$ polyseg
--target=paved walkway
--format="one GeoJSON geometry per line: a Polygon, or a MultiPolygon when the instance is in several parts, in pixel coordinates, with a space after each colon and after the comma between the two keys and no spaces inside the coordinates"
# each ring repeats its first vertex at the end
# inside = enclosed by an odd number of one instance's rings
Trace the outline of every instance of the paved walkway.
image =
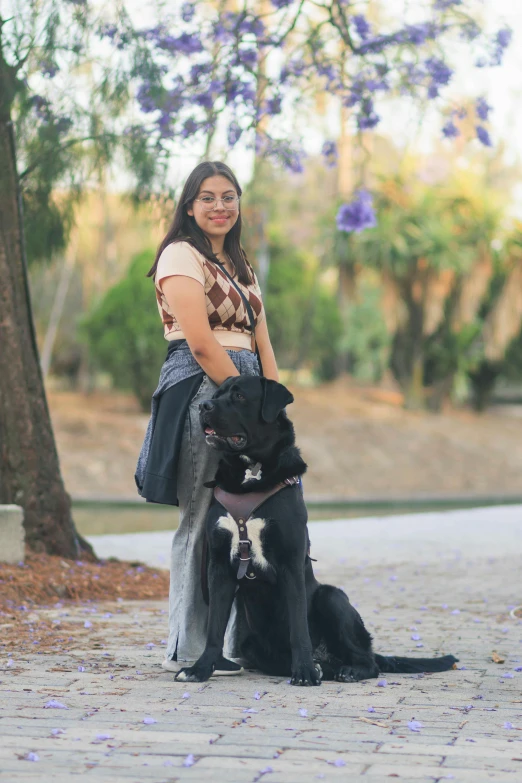
{"type": "MultiPolygon", "coordinates": [[[[510,608],[521,603],[522,507],[503,507],[449,513],[312,523],[311,538],[319,578],[345,587],[375,636],[377,651],[416,654],[455,653],[460,659],[459,670],[433,675],[397,675],[352,685],[325,683],[320,688],[302,689],[289,686],[285,680],[249,673],[239,678],[214,678],[207,684],[179,684],[159,667],[167,632],[166,603],[129,602],[65,607],[31,613],[28,623],[46,617],[79,641],[75,650],[28,655],[0,659],[0,781],[49,781],[63,783],[79,778],[104,783],[142,783],[146,781],[222,781],[228,783],[302,783],[339,780],[372,783],[394,779],[410,781],[522,781],[522,621],[510,616],[510,608]],[[491,661],[493,650],[505,661],[499,665],[491,661]]],[[[97,537],[93,541],[100,555],[139,558],[158,566],[168,554],[169,535],[156,533],[137,536],[97,537]]]]}

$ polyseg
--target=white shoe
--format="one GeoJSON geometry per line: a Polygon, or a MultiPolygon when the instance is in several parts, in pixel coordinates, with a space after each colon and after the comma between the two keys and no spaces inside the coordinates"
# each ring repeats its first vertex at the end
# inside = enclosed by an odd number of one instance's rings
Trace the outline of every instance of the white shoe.
{"type": "MultiPolygon", "coordinates": [[[[241,675],[244,671],[243,666],[222,657],[211,676],[230,676],[241,675]]],[[[178,662],[168,658],[163,661],[161,665],[164,670],[172,672],[178,672],[181,668],[192,665],[195,662],[178,662]]]]}

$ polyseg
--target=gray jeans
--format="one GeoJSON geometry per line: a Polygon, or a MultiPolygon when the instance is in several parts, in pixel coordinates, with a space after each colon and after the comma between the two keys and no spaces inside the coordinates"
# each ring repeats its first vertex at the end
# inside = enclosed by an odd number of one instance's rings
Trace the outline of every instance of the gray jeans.
{"type": "MultiPolygon", "coordinates": [[[[181,448],[178,478],[178,493],[180,512],[180,523],[172,541],[169,604],[169,632],[167,657],[171,658],[176,651],[178,661],[196,661],[205,648],[208,616],[208,607],[203,598],[201,583],[201,565],[206,516],[211,503],[213,491],[203,485],[214,478],[219,460],[219,452],[207,445],[199,420],[199,402],[212,396],[217,387],[209,377],[205,375],[201,385],[190,405],[186,419],[181,448]]],[[[240,622],[234,604],[225,639],[224,654],[230,657],[239,657],[236,642],[239,627],[244,627],[240,622]]]]}

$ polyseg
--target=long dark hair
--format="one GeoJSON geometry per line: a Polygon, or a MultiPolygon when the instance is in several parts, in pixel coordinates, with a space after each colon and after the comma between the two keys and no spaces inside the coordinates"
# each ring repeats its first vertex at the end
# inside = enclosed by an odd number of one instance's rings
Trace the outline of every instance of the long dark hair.
{"type": "MultiPolygon", "coordinates": [[[[217,264],[221,263],[213,252],[210,240],[196,223],[195,218],[187,214],[187,209],[191,207],[194,200],[198,195],[203,181],[208,178],[217,175],[223,176],[230,181],[240,197],[242,192],[236,177],[228,166],[221,162],[210,162],[206,161],[199,164],[190,174],[185,184],[175,210],[173,221],[165,237],[159,246],[154,263],[147,276],[151,277],[155,274],[159,258],[164,249],[170,244],[183,241],[187,241],[206,258],[217,264]]],[[[250,285],[253,281],[252,269],[240,241],[242,224],[240,208],[237,221],[225,237],[224,244],[224,249],[231,260],[239,281],[245,285],[250,285]]]]}

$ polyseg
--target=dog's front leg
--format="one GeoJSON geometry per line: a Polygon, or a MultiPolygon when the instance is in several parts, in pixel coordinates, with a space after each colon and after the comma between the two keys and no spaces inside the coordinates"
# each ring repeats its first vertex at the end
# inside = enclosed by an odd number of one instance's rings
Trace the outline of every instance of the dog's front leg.
{"type": "Polygon", "coordinates": [[[319,668],[314,665],[312,654],[312,647],[308,625],[306,591],[302,562],[299,560],[286,566],[280,574],[281,582],[289,618],[290,642],[292,659],[291,684],[304,686],[321,684],[321,673],[319,668]]]}
{"type": "Polygon", "coordinates": [[[209,572],[209,617],[207,629],[207,637],[205,650],[193,666],[181,669],[176,675],[175,679],[179,681],[200,682],[208,680],[212,674],[216,664],[222,654],[224,638],[233,603],[237,583],[231,576],[229,562],[219,563],[213,562],[211,557],[209,572]]]}

